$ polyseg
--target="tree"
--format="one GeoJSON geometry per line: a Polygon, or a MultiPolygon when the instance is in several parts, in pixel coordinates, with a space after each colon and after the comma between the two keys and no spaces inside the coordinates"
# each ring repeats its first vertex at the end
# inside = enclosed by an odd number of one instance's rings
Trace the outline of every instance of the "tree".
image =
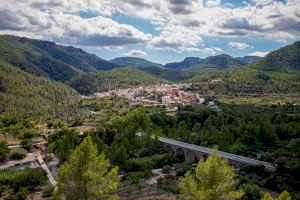
{"type": "Polygon", "coordinates": [[[28,151],[30,151],[33,147],[32,140],[28,138],[24,138],[26,139],[22,139],[20,144],[22,147],[23,148],[27,150],[28,151]]]}
{"type": "Polygon", "coordinates": [[[291,197],[287,191],[285,191],[281,193],[278,197],[279,198],[274,198],[276,199],[272,198],[272,197],[269,192],[266,192],[263,197],[262,200],[291,200],[291,197]]]}
{"type": "Polygon", "coordinates": [[[9,154],[9,149],[6,141],[1,141],[0,144],[0,162],[4,161],[7,155],[8,152],[9,154]]]}
{"type": "Polygon", "coordinates": [[[184,178],[179,178],[179,189],[185,200],[213,200],[220,199],[227,200],[240,199],[244,192],[241,189],[237,190],[236,185],[235,174],[232,167],[229,165],[227,160],[221,157],[217,153],[214,149],[212,153],[205,162],[203,158],[201,158],[195,170],[195,174],[193,176],[191,172],[187,172],[184,178]]]}
{"type": "Polygon", "coordinates": [[[192,131],[198,134],[199,132],[200,134],[201,128],[201,124],[198,122],[196,122],[193,127],[192,131]]]}
{"type": "Polygon", "coordinates": [[[75,150],[69,160],[68,160],[59,168],[57,178],[58,183],[53,195],[57,199],[75,200],[80,199],[84,200],[97,199],[109,200],[112,199],[119,199],[114,193],[118,186],[118,168],[116,167],[111,168],[109,161],[105,157],[104,153],[98,154],[97,148],[92,141],[91,137],[87,136],[79,146],[75,150]]]}

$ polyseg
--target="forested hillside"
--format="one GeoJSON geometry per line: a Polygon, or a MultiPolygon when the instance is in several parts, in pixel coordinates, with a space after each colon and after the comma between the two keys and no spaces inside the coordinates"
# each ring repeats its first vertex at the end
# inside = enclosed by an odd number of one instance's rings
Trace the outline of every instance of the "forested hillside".
{"type": "Polygon", "coordinates": [[[112,89],[120,88],[124,88],[134,86],[145,85],[152,84],[165,83],[168,82],[162,79],[156,78],[138,69],[131,67],[125,67],[123,68],[119,68],[108,71],[99,71],[92,73],[83,75],[79,77],[74,79],[69,82],[70,86],[74,88],[79,92],[83,94],[90,94],[94,92],[99,92],[112,89]]]}
{"type": "Polygon", "coordinates": [[[173,81],[186,81],[186,80],[204,73],[204,72],[214,70],[222,70],[234,67],[241,67],[246,65],[246,63],[225,54],[220,55],[208,57],[204,59],[196,58],[190,58],[186,59],[182,62],[174,63],[170,63],[165,66],[167,67],[149,67],[141,69],[148,73],[157,77],[173,81]]]}
{"type": "Polygon", "coordinates": [[[187,68],[196,66],[200,64],[201,64],[202,60],[201,58],[197,57],[186,57],[183,61],[179,62],[174,62],[165,64],[165,66],[166,68],[177,69],[187,68]]]}
{"type": "Polygon", "coordinates": [[[223,71],[217,71],[217,70],[206,72],[197,77],[190,79],[190,82],[201,85],[206,89],[211,90],[216,94],[260,94],[264,93],[267,94],[274,93],[285,94],[292,93],[299,94],[300,90],[300,86],[299,55],[300,43],[298,42],[293,44],[272,52],[260,61],[249,65],[247,67],[230,69],[223,71]],[[214,79],[218,79],[220,81],[211,81],[214,79]]]}
{"type": "Polygon", "coordinates": [[[110,60],[110,62],[114,63],[121,66],[130,66],[140,68],[154,67],[153,66],[157,67],[161,67],[162,65],[157,63],[151,62],[147,60],[141,58],[131,57],[120,57],[110,60]]]}
{"type": "Polygon", "coordinates": [[[111,63],[96,56],[77,48],[58,45],[52,42],[31,39],[6,35],[0,35],[0,59],[17,67],[29,73],[41,76],[45,76],[55,80],[64,82],[73,78],[85,72],[90,72],[100,70],[109,70],[120,66],[111,63]]]}
{"type": "Polygon", "coordinates": [[[0,110],[9,113],[21,114],[36,118],[43,117],[55,117],[67,116],[76,113],[78,110],[77,99],[77,95],[76,91],[67,86],[44,77],[38,77],[23,71],[9,64],[1,62],[0,65],[0,110]]]}

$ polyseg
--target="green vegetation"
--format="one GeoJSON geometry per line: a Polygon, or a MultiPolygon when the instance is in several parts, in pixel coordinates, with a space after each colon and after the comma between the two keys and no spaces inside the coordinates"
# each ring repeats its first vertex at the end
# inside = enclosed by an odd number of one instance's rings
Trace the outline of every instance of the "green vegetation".
{"type": "Polygon", "coordinates": [[[61,129],[63,130],[56,131],[50,135],[49,136],[48,140],[49,144],[48,151],[53,152],[55,152],[58,156],[62,164],[63,163],[70,157],[70,155],[75,148],[81,141],[78,136],[78,135],[74,130],[70,129],[61,129]]]}
{"type": "MultiPolygon", "coordinates": [[[[283,192],[278,196],[279,197],[274,199],[276,200],[291,200],[291,198],[288,192],[286,191],[283,192]]],[[[262,199],[263,200],[274,200],[271,196],[270,193],[267,192],[262,199]]]]}
{"type": "Polygon", "coordinates": [[[205,162],[202,158],[201,158],[195,170],[195,174],[193,175],[189,171],[184,178],[179,179],[179,188],[182,195],[184,199],[189,200],[208,200],[223,199],[227,200],[234,199],[240,199],[243,194],[243,190],[236,190],[236,185],[235,174],[232,167],[229,164],[227,160],[221,157],[217,153],[215,149],[205,162]]]}
{"type": "Polygon", "coordinates": [[[0,162],[6,161],[4,160],[6,159],[8,152],[9,154],[9,149],[6,141],[1,141],[0,144],[0,162]]]}
{"type": "Polygon", "coordinates": [[[160,64],[151,62],[141,58],[133,57],[120,57],[110,60],[110,62],[114,63],[120,66],[130,66],[138,68],[145,68],[155,66],[159,66],[157,67],[163,66],[160,64]]]}
{"type": "Polygon", "coordinates": [[[47,178],[44,172],[40,169],[36,169],[26,168],[25,170],[7,169],[0,170],[0,183],[4,188],[4,192],[2,192],[2,196],[0,193],[0,198],[6,196],[6,199],[26,199],[29,192],[32,192],[38,190],[39,186],[41,186],[46,183],[47,178]]]}
{"type": "Polygon", "coordinates": [[[72,89],[60,83],[55,82],[43,77],[37,77],[31,74],[25,72],[13,66],[0,61],[0,110],[10,115],[13,113],[17,113],[35,118],[61,116],[59,117],[75,114],[78,110],[77,93],[72,89]]]}
{"type": "MultiPolygon", "coordinates": [[[[220,150],[249,157],[256,158],[276,164],[278,167],[276,171],[271,173],[264,169],[257,168],[241,169],[239,173],[239,180],[246,193],[245,195],[251,194],[253,190],[263,191],[265,188],[274,191],[282,192],[283,190],[294,191],[292,195],[296,198],[298,184],[299,182],[296,173],[299,169],[299,147],[300,119],[297,113],[299,113],[299,106],[278,106],[273,107],[241,106],[232,106],[222,105],[221,111],[217,112],[204,106],[197,105],[195,106],[187,106],[180,108],[176,116],[169,116],[161,110],[156,111],[151,111],[151,119],[154,125],[153,131],[158,135],[167,137],[202,146],[211,147],[217,145],[220,150]],[[259,186],[254,189],[253,185],[259,186]]],[[[256,193],[260,199],[260,192],[256,192],[256,193]]]]}
{"type": "Polygon", "coordinates": [[[14,160],[20,160],[26,157],[27,153],[27,151],[25,149],[21,148],[15,148],[11,150],[10,149],[9,155],[10,153],[10,158],[14,160]]]}
{"type": "Polygon", "coordinates": [[[110,168],[109,161],[105,159],[105,153],[98,154],[97,147],[94,145],[90,136],[87,136],[82,142],[75,150],[69,160],[59,168],[57,179],[58,181],[57,187],[54,191],[54,196],[60,199],[67,199],[71,200],[80,199],[118,199],[118,197],[112,193],[114,193],[118,186],[118,167],[110,168]]]}
{"type": "Polygon", "coordinates": [[[282,99],[287,100],[291,103],[299,103],[300,82],[299,79],[300,75],[299,66],[300,42],[296,42],[293,44],[282,48],[267,55],[266,57],[259,61],[242,68],[235,68],[221,71],[217,70],[209,71],[204,73],[199,76],[192,78],[188,81],[194,84],[194,90],[213,94],[224,102],[230,101],[235,104],[236,99],[245,98],[247,103],[250,102],[252,97],[259,97],[265,103],[286,103],[282,99]],[[294,97],[292,98],[284,98],[284,95],[294,97]],[[215,78],[219,81],[212,82],[215,78]],[[276,98],[280,98],[277,101],[276,98]]]}
{"type": "Polygon", "coordinates": [[[83,75],[70,81],[70,86],[74,88],[79,92],[83,94],[90,94],[94,92],[100,92],[113,89],[120,88],[125,88],[135,86],[154,84],[162,83],[166,83],[166,81],[161,79],[156,78],[138,69],[131,67],[125,67],[123,68],[119,68],[108,71],[100,71],[93,73],[83,75]]]}

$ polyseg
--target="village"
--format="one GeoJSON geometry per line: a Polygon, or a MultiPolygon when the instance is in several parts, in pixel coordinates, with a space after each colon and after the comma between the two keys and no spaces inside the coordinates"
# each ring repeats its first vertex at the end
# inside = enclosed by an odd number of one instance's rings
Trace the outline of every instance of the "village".
{"type": "Polygon", "coordinates": [[[213,101],[206,101],[206,99],[202,97],[198,94],[186,90],[190,88],[192,85],[183,83],[184,84],[171,84],[173,85],[166,84],[146,86],[142,86],[134,88],[118,89],[105,92],[98,93],[94,93],[92,97],[84,97],[87,98],[98,98],[100,99],[105,97],[116,98],[120,98],[129,99],[131,107],[140,106],[152,107],[157,106],[163,106],[167,113],[171,113],[176,114],[179,105],[201,104],[205,104],[209,107],[213,109],[218,110],[218,108],[213,101]]]}

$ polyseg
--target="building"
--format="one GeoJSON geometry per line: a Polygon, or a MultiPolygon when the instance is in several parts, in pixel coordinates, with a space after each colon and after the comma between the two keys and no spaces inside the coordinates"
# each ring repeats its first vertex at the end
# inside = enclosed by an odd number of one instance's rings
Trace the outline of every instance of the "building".
{"type": "Polygon", "coordinates": [[[162,99],[162,104],[165,105],[169,105],[171,100],[171,97],[169,96],[163,96],[162,99]]]}

